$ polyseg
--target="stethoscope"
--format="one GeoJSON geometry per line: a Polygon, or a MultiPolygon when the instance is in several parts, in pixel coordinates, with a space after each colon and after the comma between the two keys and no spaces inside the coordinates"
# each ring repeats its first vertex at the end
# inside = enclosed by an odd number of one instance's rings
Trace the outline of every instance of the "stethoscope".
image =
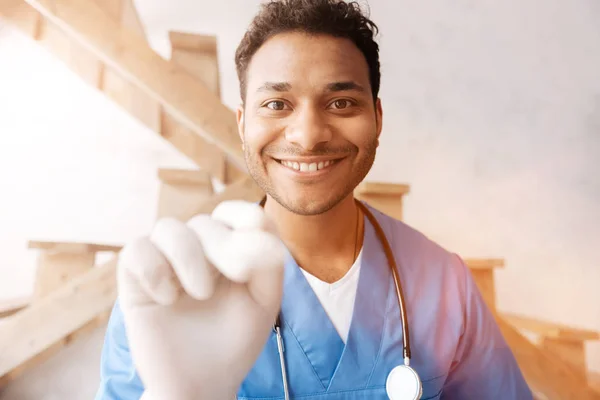
{"type": "MultiPolygon", "coordinates": [[[[386,392],[390,400],[417,400],[421,398],[422,394],[422,384],[417,372],[410,365],[411,352],[407,317],[403,293],[396,262],[391,248],[383,230],[374,216],[367,207],[359,201],[355,199],[355,203],[367,217],[369,221],[375,230],[378,239],[383,247],[387,261],[393,276],[401,317],[403,341],[403,355],[404,363],[393,368],[388,375],[386,381],[386,392]]],[[[272,328],[276,334],[285,399],[286,400],[290,399],[286,367],[285,366],[285,352],[283,340],[281,332],[281,320],[279,314],[272,328]]],[[[264,206],[266,200],[265,196],[259,205],[264,206]]]]}

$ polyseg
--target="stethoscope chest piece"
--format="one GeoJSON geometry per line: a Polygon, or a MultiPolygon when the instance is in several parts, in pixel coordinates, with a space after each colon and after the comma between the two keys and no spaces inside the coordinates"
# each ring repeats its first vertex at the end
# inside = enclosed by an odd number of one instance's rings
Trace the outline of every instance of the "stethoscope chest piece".
{"type": "Polygon", "coordinates": [[[393,369],[389,374],[386,381],[386,391],[390,400],[417,400],[421,398],[422,392],[422,384],[415,370],[409,366],[405,365],[399,365],[393,369]]]}

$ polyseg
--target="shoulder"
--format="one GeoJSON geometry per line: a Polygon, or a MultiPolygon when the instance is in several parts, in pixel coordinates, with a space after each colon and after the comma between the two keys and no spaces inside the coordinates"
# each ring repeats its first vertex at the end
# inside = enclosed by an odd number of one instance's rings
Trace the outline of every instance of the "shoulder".
{"type": "Polygon", "coordinates": [[[393,218],[367,205],[379,223],[393,252],[396,263],[402,280],[406,282],[406,291],[419,297],[425,293],[431,294],[431,298],[446,297],[444,304],[448,305],[452,304],[458,310],[464,307],[465,297],[470,277],[467,269],[463,261],[460,257],[429,238],[425,234],[403,222],[393,218]]]}
{"type": "Polygon", "coordinates": [[[387,215],[368,205],[367,206],[376,218],[385,234],[388,241],[393,250],[396,257],[408,262],[414,267],[430,267],[436,265],[461,263],[460,259],[456,254],[449,251],[434,241],[418,230],[401,221],[387,215]]]}

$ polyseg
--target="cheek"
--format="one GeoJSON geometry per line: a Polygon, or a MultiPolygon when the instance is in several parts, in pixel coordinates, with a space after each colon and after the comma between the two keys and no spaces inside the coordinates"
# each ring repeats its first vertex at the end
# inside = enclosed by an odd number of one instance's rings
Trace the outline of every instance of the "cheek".
{"type": "Polygon", "coordinates": [[[252,148],[253,152],[258,152],[260,153],[265,146],[277,138],[279,130],[276,124],[271,122],[267,123],[262,122],[259,120],[253,120],[248,123],[245,128],[245,143],[252,148]]]}
{"type": "Polygon", "coordinates": [[[354,119],[349,119],[339,126],[339,132],[341,132],[346,140],[356,146],[361,151],[372,146],[374,140],[376,140],[376,122],[366,118],[356,118],[354,119]]]}

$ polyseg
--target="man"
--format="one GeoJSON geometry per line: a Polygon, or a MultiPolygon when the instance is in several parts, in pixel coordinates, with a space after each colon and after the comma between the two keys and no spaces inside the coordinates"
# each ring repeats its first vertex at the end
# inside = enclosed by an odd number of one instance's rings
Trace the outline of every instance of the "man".
{"type": "Polygon", "coordinates": [[[378,47],[373,38],[377,28],[361,11],[359,5],[336,0],[279,0],[264,5],[238,47],[236,58],[242,102],[237,115],[248,171],[268,196],[263,206],[241,202],[224,202],[210,216],[200,215],[185,224],[172,220],[159,220],[150,237],[138,239],[122,250],[119,266],[119,297],[108,327],[102,361],[102,382],[96,399],[188,400],[193,399],[283,399],[287,397],[307,399],[384,399],[413,389],[412,398],[435,399],[529,399],[533,398],[512,355],[463,262],[405,224],[354,202],[353,189],[364,179],[373,164],[382,126],[382,106],[378,96],[380,81],[378,47]],[[390,373],[407,360],[422,380],[422,389],[390,373]],[[393,276],[397,271],[404,296],[399,296],[393,276]],[[402,307],[406,311],[407,332],[403,332],[402,307]],[[410,336],[412,355],[403,350],[410,336]]]}

